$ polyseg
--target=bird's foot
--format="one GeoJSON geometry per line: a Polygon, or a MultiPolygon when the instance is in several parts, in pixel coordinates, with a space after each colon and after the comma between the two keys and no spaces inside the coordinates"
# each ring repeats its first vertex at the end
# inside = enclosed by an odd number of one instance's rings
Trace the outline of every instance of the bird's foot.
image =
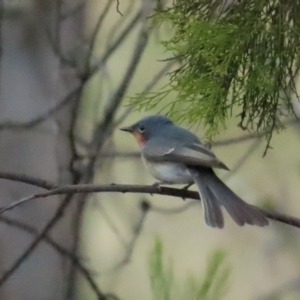
{"type": "Polygon", "coordinates": [[[189,187],[193,185],[195,183],[192,183],[188,184],[181,189],[186,191],[190,188],[189,187]]]}
{"type": "MultiPolygon", "coordinates": [[[[191,183],[189,184],[188,184],[182,188],[182,190],[187,191],[188,191],[189,187],[193,185],[195,183],[191,183]]],[[[183,199],[182,197],[183,201],[187,200],[183,197],[183,199]]]]}
{"type": "Polygon", "coordinates": [[[157,187],[161,192],[161,185],[164,183],[160,182],[155,182],[155,184],[154,182],[152,186],[157,187]]]}

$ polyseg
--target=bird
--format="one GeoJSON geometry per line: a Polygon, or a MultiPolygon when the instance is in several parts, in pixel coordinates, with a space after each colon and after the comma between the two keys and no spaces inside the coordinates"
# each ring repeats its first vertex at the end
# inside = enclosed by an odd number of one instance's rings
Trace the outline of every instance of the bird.
{"type": "Polygon", "coordinates": [[[142,160],[154,178],[160,181],[158,184],[186,184],[189,186],[195,183],[198,189],[203,208],[204,215],[204,219],[207,225],[214,228],[224,228],[224,219],[221,207],[225,208],[233,220],[240,226],[247,224],[263,227],[269,225],[269,221],[263,213],[256,207],[245,202],[224,183],[218,178],[213,169],[215,168],[229,170],[225,164],[219,160],[213,152],[208,147],[204,145],[196,135],[184,128],[175,125],[168,117],[161,115],[150,115],[138,121],[130,126],[120,128],[120,130],[131,133],[135,138],[140,148],[142,160]]]}

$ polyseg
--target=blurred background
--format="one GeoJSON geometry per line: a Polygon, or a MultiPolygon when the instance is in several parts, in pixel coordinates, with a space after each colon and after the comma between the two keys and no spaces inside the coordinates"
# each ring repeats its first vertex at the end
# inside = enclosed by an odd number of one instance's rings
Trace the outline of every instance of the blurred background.
{"type": "MultiPolygon", "coordinates": [[[[173,299],[262,299],[300,299],[300,242],[298,229],[274,221],[266,228],[246,226],[240,229],[226,214],[225,229],[219,230],[205,226],[200,202],[163,196],[141,194],[101,193],[102,194],[54,196],[43,200],[32,201],[0,216],[0,298],[5,300],[116,299],[128,300],[173,299]]],[[[62,185],[83,183],[104,184],[151,184],[155,181],[146,171],[138,154],[138,147],[132,137],[117,130],[122,125],[129,125],[146,115],[160,112],[158,108],[149,107],[147,111],[137,111],[129,104],[129,98],[141,93],[159,90],[168,83],[167,73],[176,68],[177,62],[171,59],[160,42],[170,36],[171,28],[166,25],[154,27],[150,17],[163,1],[141,0],[100,1],[60,0],[7,0],[1,3],[1,21],[0,25],[1,45],[0,68],[1,72],[0,125],[0,177],[5,178],[4,172],[24,174],[62,185]]],[[[239,196],[249,203],[294,216],[300,216],[299,191],[300,161],[300,128],[296,121],[289,122],[284,132],[272,136],[271,149],[263,159],[266,142],[263,136],[238,140],[248,134],[237,127],[238,120],[233,116],[212,143],[215,154],[233,171],[217,173],[239,196]]],[[[1,207],[43,189],[21,183],[0,179],[1,207]]],[[[203,127],[188,127],[201,138],[205,135],[203,127]]],[[[162,106],[169,101],[168,95],[162,102],[162,106]]]]}

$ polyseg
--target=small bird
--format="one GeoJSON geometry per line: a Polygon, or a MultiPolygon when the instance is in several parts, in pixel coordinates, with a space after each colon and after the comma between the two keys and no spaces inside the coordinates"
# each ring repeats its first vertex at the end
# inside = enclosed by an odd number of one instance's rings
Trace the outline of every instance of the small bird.
{"type": "Polygon", "coordinates": [[[154,177],[160,181],[160,184],[187,184],[189,186],[196,182],[198,188],[203,207],[205,223],[211,227],[224,228],[224,220],[221,208],[223,205],[232,218],[238,225],[243,226],[244,224],[255,225],[263,227],[270,223],[263,213],[253,206],[246,203],[222,182],[216,175],[212,168],[217,168],[229,170],[215,155],[213,152],[202,144],[196,135],[185,129],[174,125],[172,121],[166,117],[161,115],[153,115],[144,118],[129,127],[119,128],[123,131],[130,132],[135,138],[140,146],[142,159],[144,163],[154,177]]]}

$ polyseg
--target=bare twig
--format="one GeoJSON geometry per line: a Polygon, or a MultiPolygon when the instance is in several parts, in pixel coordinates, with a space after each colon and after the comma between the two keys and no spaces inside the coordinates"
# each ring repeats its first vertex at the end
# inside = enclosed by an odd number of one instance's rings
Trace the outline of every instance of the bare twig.
{"type": "MultiPolygon", "coordinates": [[[[54,195],[58,195],[65,194],[69,195],[81,193],[85,194],[90,193],[116,192],[121,193],[138,193],[149,194],[151,195],[156,194],[176,197],[184,199],[188,199],[200,200],[198,192],[181,189],[160,186],[136,185],[128,185],[118,184],[104,185],[82,184],[76,185],[67,185],[56,188],[47,192],[34,194],[27,198],[15,202],[10,205],[5,207],[1,210],[0,214],[13,208],[30,201],[36,199],[48,197],[54,195]]],[[[260,211],[268,218],[274,220],[296,227],[300,228],[300,219],[293,217],[280,213],[256,207],[257,206],[251,205],[260,211]]]]}
{"type": "Polygon", "coordinates": [[[113,43],[106,51],[103,55],[99,62],[90,70],[89,76],[92,76],[98,72],[105,64],[108,59],[119,47],[125,39],[132,31],[138,23],[142,15],[142,11],[140,9],[134,16],[126,27],[119,35],[119,36],[113,43]]]}
{"type": "MultiPolygon", "coordinates": [[[[254,134],[243,135],[235,138],[232,138],[224,140],[217,141],[212,143],[213,148],[214,147],[223,146],[229,146],[229,145],[247,141],[254,139],[260,138],[266,136],[269,132],[270,131],[269,129],[260,133],[254,134]]],[[[292,119],[282,123],[286,126],[288,125],[292,125],[298,123],[299,123],[299,119],[292,119]]]]}
{"type": "Polygon", "coordinates": [[[122,16],[124,15],[120,12],[119,8],[119,4],[120,6],[119,0],[117,0],[116,11],[122,16]]]}
{"type": "MultiPolygon", "coordinates": [[[[125,72],[124,78],[119,87],[108,102],[108,107],[104,119],[96,129],[91,144],[95,154],[91,157],[87,167],[82,176],[80,176],[80,181],[84,183],[88,183],[93,181],[94,173],[94,168],[98,154],[103,147],[104,143],[112,132],[111,124],[113,123],[114,116],[118,109],[132,77],[139,62],[142,54],[147,43],[144,40],[140,33],[138,42],[133,53],[132,59],[129,65],[127,72],[125,72]]],[[[124,35],[119,37],[116,41],[106,52],[101,59],[100,67],[90,67],[91,64],[89,55],[92,55],[93,50],[96,37],[106,13],[101,15],[96,26],[90,47],[90,52],[87,58],[87,62],[89,65],[87,78],[89,79],[105,65],[106,61],[109,57],[117,48],[124,39],[132,30],[136,25],[139,18],[138,13],[136,16],[128,26],[124,29],[124,35]]],[[[82,215],[85,208],[85,194],[84,196],[79,197],[77,211],[75,218],[75,223],[74,230],[75,236],[73,248],[75,254],[77,252],[79,237],[79,230],[81,225],[82,215]]],[[[74,289],[73,287],[75,282],[76,270],[77,269],[71,268],[70,276],[68,282],[70,283],[67,292],[69,297],[72,296],[74,289]]],[[[107,11],[111,7],[109,2],[104,10],[107,11]]],[[[75,144],[72,150],[76,152],[75,144]]],[[[78,153],[73,157],[77,159],[78,153]]]]}
{"type": "Polygon", "coordinates": [[[77,66],[76,62],[68,57],[62,52],[60,47],[60,43],[57,43],[56,37],[53,37],[49,27],[45,26],[46,30],[46,34],[53,52],[62,64],[71,68],[77,68],[77,66]]]}
{"type": "Polygon", "coordinates": [[[107,33],[106,45],[107,49],[111,43],[115,38],[118,32],[118,30],[122,28],[124,24],[126,24],[127,19],[132,11],[132,3],[131,1],[127,1],[125,11],[124,9],[123,16],[127,16],[124,18],[118,18],[115,23],[111,26],[109,31],[107,33]]]}
{"type": "Polygon", "coordinates": [[[31,120],[30,121],[20,122],[9,122],[11,121],[0,123],[0,130],[7,129],[14,130],[19,129],[17,130],[28,129],[38,125],[46,120],[50,118],[63,108],[66,105],[76,96],[82,87],[80,86],[71,91],[69,94],[60,101],[52,108],[31,120]]]}
{"type": "Polygon", "coordinates": [[[94,146],[95,150],[94,155],[91,159],[87,167],[87,173],[89,174],[93,173],[93,171],[97,157],[97,155],[102,147],[108,136],[113,130],[110,125],[113,123],[113,119],[117,109],[119,106],[129,86],[138,65],[146,47],[148,40],[148,34],[146,30],[142,28],[137,38],[137,44],[132,54],[132,58],[124,75],[121,83],[118,88],[112,96],[108,101],[109,105],[106,110],[106,113],[104,119],[98,128],[96,128],[94,135],[94,139],[93,143],[97,143],[94,146]]]}
{"type": "MultiPolygon", "coordinates": [[[[148,83],[140,94],[142,98],[143,93],[144,94],[150,92],[155,85],[159,82],[161,78],[165,76],[168,71],[174,66],[175,62],[176,61],[171,61],[160,69],[153,77],[151,81],[148,83]]],[[[115,123],[114,126],[115,127],[119,126],[133,110],[133,106],[129,106],[123,113],[115,123]]]]}
{"type": "Polygon", "coordinates": [[[4,272],[0,279],[0,287],[7,281],[29,256],[35,249],[38,245],[39,243],[53,226],[54,226],[61,217],[65,209],[66,209],[70,202],[71,195],[68,195],[65,200],[61,203],[57,210],[55,214],[52,218],[47,224],[41,232],[36,238],[19,257],[13,264],[9,269],[4,272]]]}
{"type": "Polygon", "coordinates": [[[141,213],[140,218],[138,222],[134,227],[133,235],[129,243],[124,242],[123,244],[125,248],[126,252],[121,261],[112,267],[106,270],[101,272],[102,275],[109,275],[114,272],[127,265],[130,261],[137,240],[140,235],[147,216],[148,212],[155,212],[161,214],[167,215],[171,215],[181,213],[194,205],[200,203],[194,202],[190,202],[181,207],[175,208],[161,208],[157,206],[152,205],[148,200],[144,199],[139,202],[141,213]]]}
{"type": "MultiPolygon", "coordinates": [[[[78,153],[76,145],[76,140],[75,133],[77,126],[77,124],[82,97],[83,92],[85,84],[85,80],[81,78],[81,88],[76,97],[76,100],[72,108],[68,134],[71,153],[71,157],[69,167],[72,176],[72,180],[73,184],[77,184],[80,182],[81,176],[80,172],[74,167],[76,162],[78,158],[78,153]]],[[[72,252],[73,256],[77,256],[77,253],[79,241],[79,233],[81,226],[81,219],[77,217],[81,215],[82,208],[84,203],[77,201],[76,206],[76,210],[73,216],[72,233],[73,240],[72,241],[72,252]]],[[[75,287],[76,283],[76,275],[77,267],[73,261],[69,270],[68,281],[66,292],[66,298],[70,299],[74,298],[75,287]]]]}
{"type": "Polygon", "coordinates": [[[88,53],[86,59],[86,69],[89,70],[91,63],[97,37],[98,36],[104,20],[107,15],[110,8],[113,2],[114,1],[108,0],[107,0],[106,5],[103,10],[99,17],[92,34],[91,39],[89,46],[88,53]]]}
{"type": "Polygon", "coordinates": [[[48,190],[50,190],[54,189],[58,187],[58,185],[49,181],[44,180],[39,178],[23,174],[20,174],[8,172],[0,172],[0,178],[2,179],[6,179],[12,181],[23,183],[31,185],[48,190]]]}
{"type": "Polygon", "coordinates": [[[90,72],[84,76],[83,76],[81,84],[70,92],[69,94],[56,104],[53,108],[29,121],[21,122],[4,122],[0,124],[0,130],[6,129],[15,130],[29,129],[41,123],[54,115],[67,104],[73,99],[73,97],[77,95],[82,88],[82,82],[86,83],[90,79],[104,66],[106,62],[122,43],[129,33],[134,29],[141,17],[141,11],[138,11],[124,30],[121,32],[119,36],[110,47],[109,47],[100,60],[100,62],[95,66],[91,68],[90,72]]]}
{"type": "Polygon", "coordinates": [[[141,215],[139,220],[135,226],[134,225],[133,235],[130,242],[126,245],[126,251],[124,256],[121,261],[120,261],[114,266],[108,270],[103,271],[101,275],[108,275],[118,270],[123,267],[129,263],[137,241],[141,233],[144,224],[146,219],[147,214],[150,210],[150,206],[148,202],[146,201],[141,201],[140,203],[141,215]]]}
{"type": "MultiPolygon", "coordinates": [[[[39,234],[27,248],[19,257],[8,270],[4,272],[0,279],[0,287],[7,281],[22,264],[31,254],[45,237],[47,234],[56,224],[61,218],[65,210],[69,205],[72,199],[72,195],[70,193],[60,205],[54,215],[44,228],[39,234]]],[[[98,300],[106,300],[106,296],[102,293],[96,284],[93,280],[89,272],[85,272],[86,278],[89,278],[89,282],[97,296],[98,300]]],[[[70,256],[73,257],[75,256],[70,256]]]]}
{"type": "Polygon", "coordinates": [[[6,129],[15,130],[29,129],[41,123],[55,114],[73,99],[78,93],[82,88],[82,82],[86,83],[90,79],[104,66],[106,62],[122,43],[128,35],[135,27],[140,19],[142,15],[140,9],[135,15],[125,29],[120,33],[118,38],[114,42],[107,50],[104,54],[100,60],[100,62],[91,68],[90,72],[84,76],[83,76],[81,84],[70,92],[69,94],[56,104],[53,108],[29,121],[21,122],[4,122],[0,124],[0,130],[6,129]]]}
{"type": "Polygon", "coordinates": [[[111,219],[105,208],[103,206],[97,199],[93,199],[98,202],[96,202],[96,206],[99,210],[99,211],[113,232],[125,248],[126,246],[126,242],[124,238],[122,236],[120,232],[117,227],[111,219]]]}
{"type": "MultiPolygon", "coordinates": [[[[91,273],[81,262],[80,258],[79,258],[75,256],[67,249],[62,246],[49,236],[50,235],[45,234],[43,238],[43,242],[44,241],[52,247],[59,253],[73,262],[86,280],[89,284],[91,288],[97,296],[97,297],[101,299],[100,297],[101,293],[99,293],[99,289],[91,274],[91,273]]],[[[0,218],[0,222],[7,224],[8,226],[15,227],[28,233],[35,237],[39,237],[39,231],[29,225],[17,220],[2,216],[0,218]]]]}
{"type": "MultiPolygon", "coordinates": [[[[77,201],[76,206],[76,210],[73,216],[72,229],[72,247],[71,252],[73,256],[78,256],[79,245],[80,241],[80,232],[82,224],[83,215],[85,203],[82,199],[77,199],[80,201],[77,201]]],[[[76,288],[76,278],[78,267],[77,269],[77,264],[73,261],[72,260],[72,264],[69,270],[68,279],[68,283],[66,291],[66,299],[73,299],[76,288]]]]}
{"type": "MultiPolygon", "coordinates": [[[[134,74],[146,46],[147,45],[148,35],[143,26],[140,34],[138,36],[138,42],[133,52],[132,57],[127,70],[124,75],[123,79],[116,91],[108,102],[108,107],[104,119],[96,129],[91,143],[95,154],[91,157],[83,176],[80,176],[80,181],[84,183],[92,182],[94,175],[94,169],[97,157],[97,153],[99,153],[108,137],[112,132],[112,125],[114,118],[114,116],[118,109],[134,74]]],[[[79,233],[81,225],[82,217],[85,207],[86,202],[84,200],[85,195],[84,195],[78,199],[77,211],[75,218],[73,250],[75,254],[77,251],[79,239],[79,233]]],[[[72,296],[76,273],[76,269],[72,268],[71,269],[69,281],[69,287],[67,291],[69,299],[72,296]]],[[[98,31],[99,30],[103,19],[103,15],[101,15],[93,38],[95,39],[98,31]]],[[[79,157],[73,144],[74,150],[75,158],[79,157]]],[[[106,10],[111,6],[108,4],[106,10]]],[[[74,124],[70,128],[75,128],[74,124]]],[[[92,74],[93,70],[89,73],[92,74]]]]}

